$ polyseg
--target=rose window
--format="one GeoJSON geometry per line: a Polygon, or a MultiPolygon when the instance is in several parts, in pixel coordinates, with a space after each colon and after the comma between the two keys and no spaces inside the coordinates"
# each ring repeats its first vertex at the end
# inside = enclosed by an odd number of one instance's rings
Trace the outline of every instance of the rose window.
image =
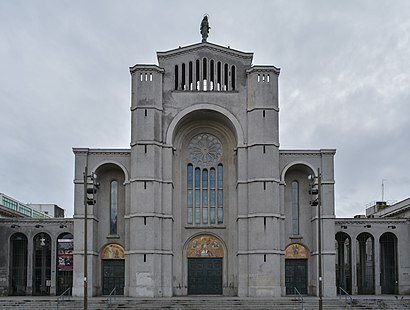
{"type": "Polygon", "coordinates": [[[214,136],[210,134],[199,134],[193,138],[189,144],[188,149],[192,162],[193,163],[199,166],[209,166],[216,165],[219,161],[222,155],[222,147],[220,141],[214,136]]]}

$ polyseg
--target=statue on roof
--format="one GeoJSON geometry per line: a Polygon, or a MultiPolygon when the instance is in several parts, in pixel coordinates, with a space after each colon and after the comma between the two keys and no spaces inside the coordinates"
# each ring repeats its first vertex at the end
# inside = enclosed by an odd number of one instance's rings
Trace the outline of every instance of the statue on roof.
{"type": "Polygon", "coordinates": [[[202,36],[202,42],[207,42],[207,41],[209,30],[211,27],[209,25],[208,19],[208,15],[206,14],[203,18],[200,27],[200,32],[202,36]]]}

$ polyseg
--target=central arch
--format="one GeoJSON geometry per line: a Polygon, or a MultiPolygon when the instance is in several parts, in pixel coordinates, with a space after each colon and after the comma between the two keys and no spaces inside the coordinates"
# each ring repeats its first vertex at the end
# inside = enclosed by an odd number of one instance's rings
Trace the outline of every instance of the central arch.
{"type": "Polygon", "coordinates": [[[205,234],[200,234],[191,239],[188,243],[186,248],[188,287],[188,295],[222,295],[223,291],[223,269],[224,249],[221,240],[213,235],[205,234]]]}
{"type": "Polygon", "coordinates": [[[190,115],[194,115],[198,112],[202,113],[209,112],[213,112],[219,115],[226,120],[223,123],[229,124],[229,127],[231,127],[231,131],[235,133],[235,138],[239,147],[244,145],[245,142],[243,130],[237,118],[229,111],[217,105],[213,104],[207,104],[204,103],[200,104],[193,105],[183,110],[176,115],[171,122],[167,130],[165,139],[167,145],[173,145],[173,141],[175,137],[176,133],[178,133],[178,126],[179,128],[185,119],[189,118],[190,115]]]}

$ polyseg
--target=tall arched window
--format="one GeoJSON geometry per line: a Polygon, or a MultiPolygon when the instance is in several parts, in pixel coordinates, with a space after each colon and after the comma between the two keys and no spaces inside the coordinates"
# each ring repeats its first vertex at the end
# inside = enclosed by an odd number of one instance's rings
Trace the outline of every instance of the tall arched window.
{"type": "Polygon", "coordinates": [[[57,260],[56,264],[57,268],[56,273],[56,294],[59,295],[65,291],[73,286],[73,235],[70,233],[63,233],[58,236],[57,243],[57,260]]]}
{"type": "Polygon", "coordinates": [[[183,63],[182,66],[181,82],[181,88],[182,90],[186,90],[186,74],[185,63],[183,63]]]}
{"type": "Polygon", "coordinates": [[[231,70],[231,75],[232,73],[231,80],[232,90],[235,90],[236,88],[236,69],[234,65],[232,65],[231,70]]]}
{"type": "Polygon", "coordinates": [[[45,233],[39,233],[34,237],[33,242],[33,295],[50,295],[50,285],[47,285],[47,281],[51,279],[51,239],[49,235],[45,233]]]}
{"type": "Polygon", "coordinates": [[[381,288],[382,294],[398,294],[398,283],[397,268],[398,270],[397,261],[397,237],[392,233],[388,232],[381,235],[380,240],[380,268],[381,272],[380,277],[381,288]]]}
{"type": "Polygon", "coordinates": [[[295,235],[299,235],[299,183],[296,181],[292,181],[291,186],[291,193],[292,213],[292,234],[295,235]]]}
{"type": "Polygon", "coordinates": [[[195,81],[196,85],[195,88],[196,90],[200,90],[200,60],[198,59],[196,60],[195,69],[195,81]]]}
{"type": "Polygon", "coordinates": [[[228,64],[225,64],[224,67],[224,85],[223,89],[224,91],[228,91],[228,87],[229,73],[229,69],[228,64]]]}
{"type": "Polygon", "coordinates": [[[192,164],[188,164],[187,169],[187,223],[189,224],[193,224],[193,166],[192,164]]]}
{"type": "Polygon", "coordinates": [[[110,234],[115,235],[117,234],[117,226],[118,206],[118,183],[116,180],[112,180],[110,186],[110,234]]]}
{"type": "Polygon", "coordinates": [[[178,65],[175,65],[174,77],[175,83],[175,90],[178,90],[179,77],[178,72],[178,65]]]}
{"type": "Polygon", "coordinates": [[[356,249],[357,259],[356,257],[357,265],[357,280],[358,294],[374,294],[375,290],[375,281],[374,258],[374,239],[372,235],[366,232],[359,234],[356,240],[356,249]]]}
{"type": "Polygon", "coordinates": [[[213,91],[215,86],[215,75],[214,60],[210,60],[210,78],[209,76],[210,84],[210,90],[213,91]]]}
{"type": "Polygon", "coordinates": [[[351,270],[352,263],[351,262],[351,239],[349,235],[343,232],[338,232],[335,237],[336,241],[336,287],[340,287],[350,294],[351,294],[352,283],[351,270]]]}
{"type": "Polygon", "coordinates": [[[191,90],[192,92],[193,88],[193,68],[192,61],[190,61],[189,64],[189,90],[191,90]]]}
{"type": "Polygon", "coordinates": [[[224,217],[223,206],[223,167],[220,161],[222,154],[222,147],[220,141],[214,136],[210,134],[200,134],[192,138],[188,146],[188,150],[191,162],[187,166],[187,224],[206,225],[223,224],[224,217]]]}
{"type": "Polygon", "coordinates": [[[26,236],[21,233],[15,233],[10,239],[11,263],[11,275],[10,279],[11,283],[9,284],[10,290],[10,295],[26,295],[27,279],[27,256],[28,258],[27,249],[27,245],[28,241],[26,236]]]}
{"type": "Polygon", "coordinates": [[[222,88],[222,74],[221,63],[219,60],[217,63],[217,88],[216,88],[219,92],[222,88]]]}
{"type": "Polygon", "coordinates": [[[207,58],[204,58],[203,61],[203,67],[202,69],[203,77],[202,81],[203,85],[202,89],[205,91],[209,90],[208,89],[207,84],[208,81],[207,76],[208,75],[207,68],[207,58]]]}

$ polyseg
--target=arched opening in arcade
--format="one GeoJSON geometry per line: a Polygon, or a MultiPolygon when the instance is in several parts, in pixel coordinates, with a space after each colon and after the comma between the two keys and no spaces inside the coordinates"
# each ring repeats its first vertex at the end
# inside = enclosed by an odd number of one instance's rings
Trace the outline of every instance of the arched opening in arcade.
{"type": "Polygon", "coordinates": [[[27,264],[28,252],[27,254],[28,241],[27,237],[21,233],[16,233],[11,236],[10,241],[10,265],[9,290],[9,294],[13,296],[20,295],[26,295],[27,285],[27,264]]]}
{"type": "Polygon", "coordinates": [[[33,240],[33,295],[50,295],[51,279],[51,237],[47,233],[41,232],[36,235],[33,240]]]}
{"type": "Polygon", "coordinates": [[[63,293],[68,289],[71,289],[73,284],[73,248],[74,242],[72,233],[63,233],[58,236],[57,242],[57,246],[56,281],[56,294],[59,295],[63,293]]]}
{"type": "Polygon", "coordinates": [[[357,264],[357,280],[358,294],[364,294],[369,295],[375,293],[375,274],[374,251],[374,237],[370,233],[364,232],[357,236],[356,243],[356,250],[357,256],[356,260],[357,264]]]}
{"type": "Polygon", "coordinates": [[[351,239],[349,235],[343,232],[338,232],[335,237],[336,241],[336,284],[337,288],[341,288],[351,295],[352,292],[352,272],[351,265],[352,267],[351,256],[351,239]]]}
{"type": "Polygon", "coordinates": [[[380,281],[381,285],[381,290],[382,294],[398,294],[398,279],[397,272],[398,268],[397,263],[397,237],[392,233],[388,232],[381,235],[380,240],[380,265],[381,277],[380,281]]]}

